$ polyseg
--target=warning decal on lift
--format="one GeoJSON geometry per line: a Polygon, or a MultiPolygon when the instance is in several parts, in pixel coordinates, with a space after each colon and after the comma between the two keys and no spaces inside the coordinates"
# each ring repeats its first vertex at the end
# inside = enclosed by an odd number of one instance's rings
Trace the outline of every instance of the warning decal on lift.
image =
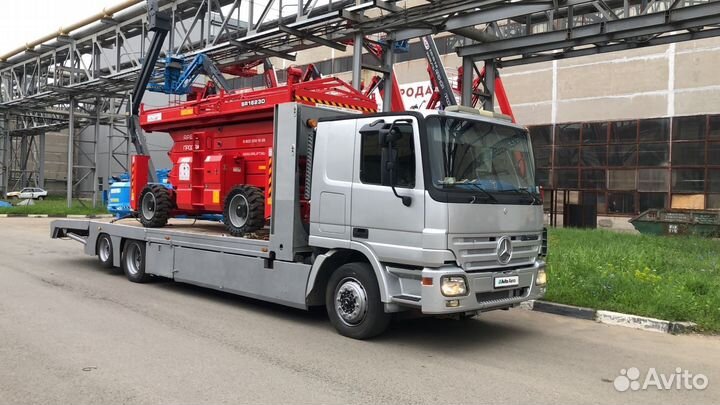
{"type": "Polygon", "coordinates": [[[156,113],[148,114],[147,117],[147,122],[156,122],[162,120],[162,112],[158,112],[156,113]]]}
{"type": "Polygon", "coordinates": [[[179,180],[184,181],[189,181],[190,179],[190,164],[191,158],[181,158],[179,162],[178,170],[178,174],[179,180]]]}

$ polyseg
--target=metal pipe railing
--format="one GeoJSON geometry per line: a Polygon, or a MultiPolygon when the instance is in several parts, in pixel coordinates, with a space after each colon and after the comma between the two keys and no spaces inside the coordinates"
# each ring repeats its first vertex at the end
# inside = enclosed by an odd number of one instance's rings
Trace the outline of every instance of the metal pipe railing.
{"type": "Polygon", "coordinates": [[[54,39],[60,36],[67,35],[73,31],[104,18],[110,18],[116,13],[130,7],[143,1],[144,0],[125,0],[125,1],[109,8],[105,8],[100,12],[93,15],[68,26],[59,28],[58,31],[51,33],[39,38],[0,56],[0,62],[5,62],[10,58],[27,50],[32,50],[37,46],[54,39]]]}

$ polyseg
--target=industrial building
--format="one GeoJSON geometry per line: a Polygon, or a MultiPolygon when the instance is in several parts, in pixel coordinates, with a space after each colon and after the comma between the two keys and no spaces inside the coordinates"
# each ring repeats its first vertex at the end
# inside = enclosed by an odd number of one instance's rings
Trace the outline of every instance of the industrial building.
{"type": "MultiPolygon", "coordinates": [[[[387,77],[392,66],[407,108],[422,108],[432,93],[419,36],[433,33],[448,77],[457,82],[457,67],[497,66],[518,122],[530,127],[537,164],[537,182],[560,198],[585,202],[596,201],[598,215],[632,215],[649,208],[666,207],[719,209],[720,201],[720,78],[717,74],[720,51],[716,25],[720,22],[720,7],[716,1],[675,0],[597,1],[571,0],[547,3],[491,1],[311,1],[280,5],[272,1],[249,4],[238,1],[160,1],[161,9],[172,11],[173,34],[168,37],[164,51],[191,55],[204,50],[221,66],[268,58],[278,69],[279,81],[284,81],[284,67],[314,64],[323,75],[335,75],[359,86],[379,71],[387,77]],[[406,48],[391,48],[386,60],[377,60],[365,51],[359,55],[351,41],[362,38],[384,44],[409,40],[406,48]]],[[[129,1],[0,57],[1,192],[35,184],[72,198],[90,197],[99,202],[110,177],[127,170],[129,156],[135,153],[126,124],[129,93],[150,39],[144,3],[129,1]]],[[[147,143],[157,167],[167,167],[168,137],[151,133],[147,143]]],[[[236,88],[262,87],[262,77],[228,77],[236,88]]],[[[177,102],[178,97],[152,94],[143,100],[149,107],[177,102]]]]}

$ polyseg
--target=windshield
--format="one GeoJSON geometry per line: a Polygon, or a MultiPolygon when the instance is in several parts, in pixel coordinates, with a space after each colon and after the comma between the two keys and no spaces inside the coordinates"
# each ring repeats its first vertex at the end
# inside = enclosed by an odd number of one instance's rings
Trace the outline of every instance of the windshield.
{"type": "Polygon", "coordinates": [[[534,164],[530,150],[529,137],[526,131],[509,126],[446,116],[432,116],[427,118],[429,154],[433,187],[445,191],[474,193],[491,202],[513,203],[522,204],[535,202],[534,164]],[[512,195],[512,201],[507,199],[512,195]]]}

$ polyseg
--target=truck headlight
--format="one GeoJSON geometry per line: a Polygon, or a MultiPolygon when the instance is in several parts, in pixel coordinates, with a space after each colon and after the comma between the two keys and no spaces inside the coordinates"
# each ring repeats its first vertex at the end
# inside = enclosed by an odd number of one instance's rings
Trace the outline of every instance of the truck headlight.
{"type": "Polygon", "coordinates": [[[451,297],[462,296],[467,295],[468,292],[465,278],[461,276],[444,276],[441,280],[441,291],[444,296],[451,297]]]}
{"type": "Polygon", "coordinates": [[[534,283],[538,286],[545,286],[547,282],[547,276],[545,270],[541,269],[537,271],[536,283],[534,283]]]}

